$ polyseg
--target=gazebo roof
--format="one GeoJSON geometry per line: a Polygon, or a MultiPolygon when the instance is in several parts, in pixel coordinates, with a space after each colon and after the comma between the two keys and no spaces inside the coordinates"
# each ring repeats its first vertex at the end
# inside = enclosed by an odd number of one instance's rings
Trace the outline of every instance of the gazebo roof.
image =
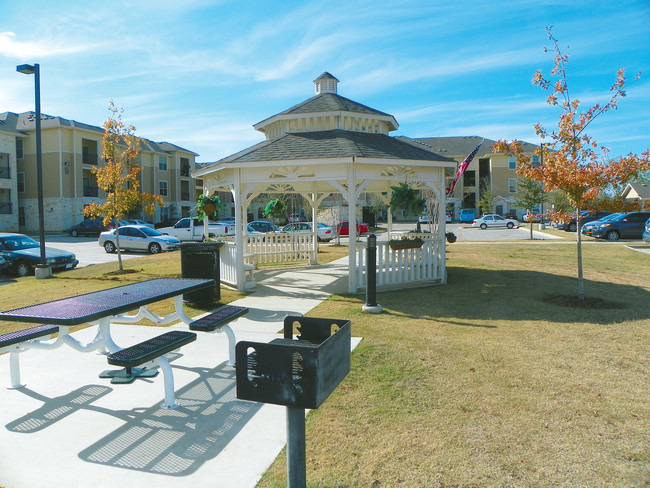
{"type": "Polygon", "coordinates": [[[202,170],[214,165],[225,163],[272,161],[281,161],[351,157],[382,159],[437,161],[453,162],[452,159],[432,153],[430,150],[422,149],[393,137],[383,134],[368,133],[340,130],[306,132],[286,134],[279,138],[265,141],[213,163],[202,166],[202,170]]]}

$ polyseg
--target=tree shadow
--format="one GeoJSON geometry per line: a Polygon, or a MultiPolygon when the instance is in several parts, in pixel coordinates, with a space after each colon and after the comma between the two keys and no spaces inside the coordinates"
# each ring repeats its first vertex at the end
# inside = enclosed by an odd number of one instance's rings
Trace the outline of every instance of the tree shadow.
{"type": "Polygon", "coordinates": [[[562,323],[580,322],[606,325],[650,319],[650,291],[645,287],[584,279],[586,296],[595,302],[613,304],[619,308],[604,308],[600,306],[575,308],[561,302],[571,302],[571,297],[577,297],[577,281],[575,277],[564,276],[536,270],[493,270],[447,267],[448,281],[446,285],[417,289],[395,291],[378,294],[378,300],[384,307],[415,318],[430,316],[436,319],[446,321],[480,320],[547,321],[562,323]],[[570,298],[567,300],[553,300],[549,298],[558,296],[570,298]]]}

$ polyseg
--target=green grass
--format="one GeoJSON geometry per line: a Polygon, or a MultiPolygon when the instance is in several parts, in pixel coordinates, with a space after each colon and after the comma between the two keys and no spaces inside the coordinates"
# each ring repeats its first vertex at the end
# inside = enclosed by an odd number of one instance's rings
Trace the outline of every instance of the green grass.
{"type": "MultiPolygon", "coordinates": [[[[324,405],[307,416],[307,475],[309,487],[447,487],[647,486],[650,481],[649,402],[650,306],[650,256],[618,246],[584,246],[586,297],[617,303],[623,308],[597,309],[565,307],[544,302],[545,295],[576,295],[575,246],[538,245],[448,245],[448,285],[377,295],[385,313],[377,316],[361,313],[362,296],[333,296],[311,312],[312,316],[351,319],[354,335],[364,339],[352,354],[352,371],[324,405]]],[[[258,486],[275,488],[286,485],[284,452],[266,473],[258,486]]]]}

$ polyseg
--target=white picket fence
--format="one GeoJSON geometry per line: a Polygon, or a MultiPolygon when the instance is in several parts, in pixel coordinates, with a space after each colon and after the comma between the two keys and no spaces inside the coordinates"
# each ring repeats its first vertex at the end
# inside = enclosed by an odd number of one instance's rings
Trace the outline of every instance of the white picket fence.
{"type": "MultiPolygon", "coordinates": [[[[392,250],[387,242],[377,242],[376,285],[378,290],[382,289],[416,287],[444,282],[443,270],[445,245],[443,239],[425,239],[421,248],[416,248],[392,250]]],[[[366,290],[367,278],[367,258],[366,245],[357,251],[356,283],[357,293],[366,290]]]]}
{"type": "MultiPolygon", "coordinates": [[[[255,288],[255,282],[253,276],[253,271],[260,264],[277,264],[304,261],[310,263],[316,263],[316,253],[314,249],[312,234],[269,234],[248,236],[244,254],[245,289],[255,288]]],[[[226,284],[237,287],[236,258],[236,248],[233,237],[226,240],[220,250],[220,281],[226,284]]]]}

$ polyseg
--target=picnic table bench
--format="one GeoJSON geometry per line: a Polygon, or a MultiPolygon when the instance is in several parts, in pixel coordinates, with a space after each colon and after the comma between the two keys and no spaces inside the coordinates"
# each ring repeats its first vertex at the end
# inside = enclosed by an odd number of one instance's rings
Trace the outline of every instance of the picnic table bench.
{"type": "MultiPolygon", "coordinates": [[[[123,323],[136,323],[144,317],[160,325],[167,324],[179,319],[189,325],[193,321],[183,312],[183,294],[214,285],[214,279],[180,279],[164,278],[144,281],[11,310],[0,313],[0,320],[46,324],[6,334],[0,337],[0,350],[10,350],[14,354],[10,357],[11,383],[13,388],[21,388],[18,354],[30,349],[53,349],[65,344],[80,352],[88,352],[104,348],[110,353],[116,353],[122,349],[114,342],[110,332],[111,322],[116,321],[123,323]],[[84,344],[69,335],[69,327],[83,324],[98,325],[98,331],[93,340],[84,344]],[[173,298],[176,311],[162,318],[147,309],[147,305],[169,298],[173,298]],[[58,330],[58,337],[51,342],[36,339],[54,334],[58,330]],[[138,312],[134,316],[125,314],[137,308],[138,312]]],[[[230,329],[228,336],[233,350],[235,340],[234,335],[230,329]]],[[[163,347],[157,349],[158,358],[168,352],[163,347]]],[[[166,404],[170,407],[170,402],[166,400],[166,404]]]]}

